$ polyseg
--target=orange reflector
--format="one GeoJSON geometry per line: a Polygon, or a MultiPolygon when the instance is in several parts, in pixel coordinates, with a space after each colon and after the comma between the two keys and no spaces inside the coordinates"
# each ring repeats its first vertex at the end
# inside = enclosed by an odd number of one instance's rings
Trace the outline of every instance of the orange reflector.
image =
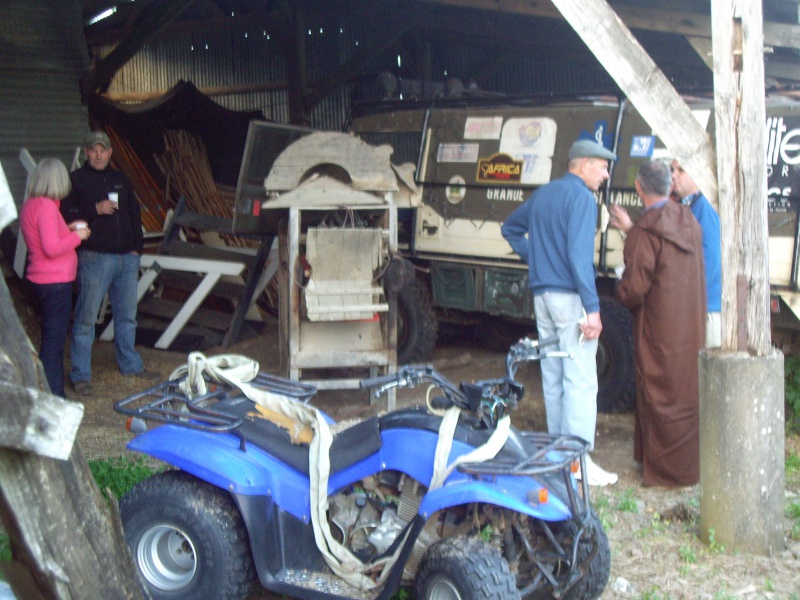
{"type": "Polygon", "coordinates": [[[544,504],[548,502],[549,494],[547,488],[543,488],[539,490],[539,504],[544,504]]]}
{"type": "Polygon", "coordinates": [[[126,421],[125,427],[126,431],[130,432],[133,420],[133,417],[131,416],[130,415],[126,421]]]}
{"type": "Polygon", "coordinates": [[[580,468],[580,462],[578,461],[574,461],[571,465],[571,471],[573,475],[579,472],[580,468]]]}

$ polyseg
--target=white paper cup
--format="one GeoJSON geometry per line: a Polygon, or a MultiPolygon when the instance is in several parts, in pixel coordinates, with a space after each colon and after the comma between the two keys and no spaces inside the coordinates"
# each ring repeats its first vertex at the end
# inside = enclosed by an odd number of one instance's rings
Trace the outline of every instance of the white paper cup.
{"type": "Polygon", "coordinates": [[[110,200],[115,203],[118,203],[118,193],[114,192],[110,192],[108,195],[109,200],[110,200]]]}

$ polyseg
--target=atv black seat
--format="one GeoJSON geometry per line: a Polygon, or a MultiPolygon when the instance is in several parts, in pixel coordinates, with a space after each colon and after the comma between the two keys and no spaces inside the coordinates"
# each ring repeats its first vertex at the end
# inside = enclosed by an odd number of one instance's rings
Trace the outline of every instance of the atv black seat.
{"type": "MultiPolygon", "coordinates": [[[[241,395],[215,403],[214,410],[242,419],[241,425],[232,432],[244,437],[246,442],[261,449],[302,473],[309,475],[309,446],[305,444],[293,444],[287,430],[257,415],[254,402],[241,395]]],[[[330,452],[331,474],[341,470],[375,453],[380,449],[382,442],[379,431],[377,417],[372,417],[341,432],[334,437],[330,452]]]]}

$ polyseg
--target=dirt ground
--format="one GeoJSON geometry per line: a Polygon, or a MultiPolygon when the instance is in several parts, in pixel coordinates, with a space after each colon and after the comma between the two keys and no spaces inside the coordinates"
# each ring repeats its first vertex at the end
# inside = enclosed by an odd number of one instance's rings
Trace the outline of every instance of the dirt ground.
{"type": "MultiPolygon", "coordinates": [[[[800,599],[800,541],[791,539],[792,521],[786,519],[786,550],[773,557],[739,555],[703,545],[698,539],[699,489],[672,491],[641,487],[641,476],[633,457],[633,414],[602,415],[598,417],[595,461],[606,469],[619,473],[619,483],[607,488],[593,488],[593,501],[607,529],[612,552],[612,571],[604,599],[646,598],[651,600],[762,598],[800,599]]],[[[93,395],[77,398],[68,390],[70,399],[84,403],[85,413],[77,438],[87,459],[122,456],[130,436],[124,429],[124,418],[112,412],[112,402],[142,390],[147,384],[118,375],[112,344],[98,341],[93,352],[93,395]]],[[[501,375],[504,354],[490,350],[463,330],[447,330],[442,336],[432,364],[455,382],[501,375]]],[[[313,402],[338,420],[368,416],[385,408],[385,403],[371,404],[364,391],[321,391],[313,402]]],[[[208,356],[229,351],[257,359],[263,372],[278,373],[277,323],[269,319],[263,334],[225,349],[215,348],[204,351],[208,356]]],[[[528,394],[511,420],[518,429],[543,431],[545,423],[538,366],[528,365],[519,369],[528,394]]],[[[38,319],[15,276],[3,268],[20,317],[34,345],[38,345],[38,319]]],[[[173,369],[186,361],[186,354],[139,347],[148,369],[158,370],[166,378],[173,369]]],[[[398,394],[398,406],[420,403],[424,390],[401,390],[398,394]]],[[[787,503],[798,500],[800,480],[789,477],[786,493],[787,503]]],[[[787,451],[800,452],[800,443],[795,436],[786,440],[787,451]]],[[[254,592],[250,600],[277,598],[263,590],[254,592]]]]}

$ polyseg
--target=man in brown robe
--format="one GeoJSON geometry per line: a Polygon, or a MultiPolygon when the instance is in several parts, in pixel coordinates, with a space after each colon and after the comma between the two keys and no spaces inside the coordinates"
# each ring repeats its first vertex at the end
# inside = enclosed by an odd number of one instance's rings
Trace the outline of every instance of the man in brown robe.
{"type": "MultiPolygon", "coordinates": [[[[635,424],[634,457],[643,466],[643,485],[650,486],[681,487],[696,484],[699,479],[699,383],[698,354],[705,344],[706,298],[701,228],[688,207],[667,200],[671,184],[669,164],[655,161],[642,165],[634,183],[645,208],[635,224],[630,224],[624,250],[625,269],[616,290],[618,301],[633,311],[637,393],[635,424]]],[[[621,212],[612,207],[612,223],[626,230],[621,212]]]]}

